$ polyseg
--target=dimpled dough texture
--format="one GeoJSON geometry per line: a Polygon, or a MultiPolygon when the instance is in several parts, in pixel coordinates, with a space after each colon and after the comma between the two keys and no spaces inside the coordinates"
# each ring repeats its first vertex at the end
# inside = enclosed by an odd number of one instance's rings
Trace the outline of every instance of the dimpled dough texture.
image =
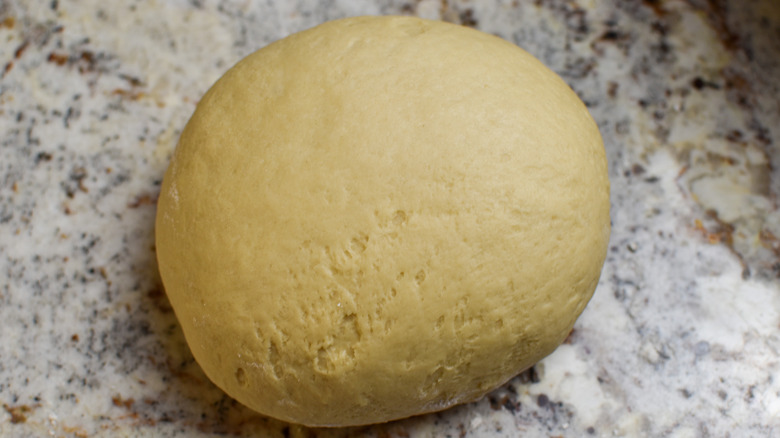
{"type": "Polygon", "coordinates": [[[552,352],[564,340],[595,289],[606,252],[609,232],[609,187],[604,149],[597,127],[580,100],[564,82],[529,54],[502,39],[463,27],[407,17],[364,17],[333,21],[276,42],[238,62],[205,95],[182,134],[162,187],[156,226],[159,266],[165,288],[196,360],[214,383],[245,405],[271,417],[312,426],[360,425],[402,418],[477,399],[552,352]]]}

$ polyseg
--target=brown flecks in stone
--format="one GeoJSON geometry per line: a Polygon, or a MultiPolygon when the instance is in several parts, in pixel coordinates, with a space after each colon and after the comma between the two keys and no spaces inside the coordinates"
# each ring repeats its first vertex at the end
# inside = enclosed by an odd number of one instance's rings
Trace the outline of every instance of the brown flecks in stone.
{"type": "Polygon", "coordinates": [[[29,45],[29,41],[25,41],[19,46],[18,46],[14,53],[14,59],[19,59],[23,54],[29,45]]]}
{"type": "Polygon", "coordinates": [[[16,424],[25,423],[27,420],[27,415],[33,412],[34,408],[39,406],[20,405],[14,406],[10,406],[4,403],[3,407],[11,416],[11,423],[16,424]]]}
{"type": "Polygon", "coordinates": [[[121,396],[118,395],[111,398],[113,406],[121,407],[123,406],[128,409],[131,408],[135,401],[133,398],[126,399],[122,399],[121,396]]]}
{"type": "Polygon", "coordinates": [[[138,78],[125,74],[119,74],[118,76],[122,79],[126,81],[133,87],[138,87],[144,85],[142,81],[138,78]]]}
{"type": "Polygon", "coordinates": [[[742,267],[742,276],[744,280],[750,277],[750,270],[742,254],[735,249],[733,234],[735,229],[734,225],[724,221],[720,218],[717,212],[713,210],[709,210],[705,213],[716,225],[713,230],[708,230],[700,219],[696,219],[693,227],[704,236],[710,244],[714,244],[723,243],[730,251],[739,260],[742,267]]]}
{"type": "Polygon", "coordinates": [[[618,95],[617,94],[619,88],[619,84],[617,82],[611,81],[608,84],[607,93],[610,98],[614,98],[618,95]]]}
{"type": "Polygon", "coordinates": [[[644,167],[637,163],[636,163],[632,165],[631,170],[632,174],[633,174],[638,176],[644,174],[646,171],[644,167]]]}
{"type": "Polygon", "coordinates": [[[475,27],[478,25],[478,21],[474,17],[472,9],[465,9],[464,11],[460,12],[459,17],[460,22],[464,26],[471,27],[475,27]]]}
{"type": "Polygon", "coordinates": [[[536,366],[532,366],[518,375],[520,383],[539,383],[541,380],[536,369],[536,366]]]}
{"type": "Polygon", "coordinates": [[[643,0],[642,3],[646,6],[650,8],[657,16],[661,17],[667,14],[666,10],[663,6],[663,0],[643,0]]]}
{"type": "Polygon", "coordinates": [[[128,208],[137,208],[141,206],[148,205],[155,205],[157,201],[157,198],[147,194],[138,196],[133,202],[128,204],[128,208]]]}
{"type": "Polygon", "coordinates": [[[68,56],[63,54],[58,54],[53,52],[48,56],[47,60],[52,63],[54,63],[60,66],[66,64],[68,60],[68,56]]]}
{"type": "Polygon", "coordinates": [[[145,93],[122,89],[116,88],[118,89],[113,90],[112,94],[115,95],[135,101],[147,95],[145,93]]]}

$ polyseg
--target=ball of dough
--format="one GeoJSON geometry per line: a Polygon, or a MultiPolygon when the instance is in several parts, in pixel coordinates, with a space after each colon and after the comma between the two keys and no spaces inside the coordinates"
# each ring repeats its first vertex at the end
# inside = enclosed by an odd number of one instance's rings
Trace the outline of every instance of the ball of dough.
{"type": "Polygon", "coordinates": [[[361,425],[406,417],[477,399],[552,352],[564,340],[595,289],[605,256],[610,227],[607,167],[600,132],[581,101],[561,79],[526,52],[501,39],[465,27],[407,17],[358,17],[330,22],[272,43],[233,66],[205,95],[182,134],[161,188],[156,226],[157,252],[163,283],[194,357],[211,380],[238,401],[267,416],[312,426],[361,425]]]}

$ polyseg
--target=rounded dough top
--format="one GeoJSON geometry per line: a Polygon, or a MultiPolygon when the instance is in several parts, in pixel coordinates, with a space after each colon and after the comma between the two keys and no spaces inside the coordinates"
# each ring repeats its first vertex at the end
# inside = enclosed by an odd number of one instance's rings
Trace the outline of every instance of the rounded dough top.
{"type": "Polygon", "coordinates": [[[406,17],[358,17],[330,22],[280,40],[248,56],[224,75],[203,98],[182,135],[164,180],[158,204],[157,253],[164,285],[193,354],[210,379],[236,399],[261,413],[291,422],[322,426],[369,424],[405,417],[476,399],[550,353],[565,338],[594,291],[605,256],[609,232],[609,185],[603,145],[597,128],[582,102],[560,78],[523,50],[499,38],[460,26],[406,17]]]}

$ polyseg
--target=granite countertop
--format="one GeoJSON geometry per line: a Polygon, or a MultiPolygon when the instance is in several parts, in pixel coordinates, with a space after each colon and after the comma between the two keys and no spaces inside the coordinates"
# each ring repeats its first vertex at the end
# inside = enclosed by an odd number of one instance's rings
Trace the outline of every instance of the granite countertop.
{"type": "Polygon", "coordinates": [[[290,1],[134,0],[108,7],[103,0],[0,2],[0,220],[0,436],[373,436],[377,437],[552,436],[780,436],[780,152],[780,4],[773,0],[533,0],[376,0],[290,1]],[[330,19],[359,14],[406,14],[455,22],[501,36],[527,49],[558,73],[582,96],[602,130],[611,168],[613,229],[611,247],[596,294],[564,345],[546,359],[480,401],[438,413],[378,426],[341,430],[310,430],[261,417],[233,401],[208,381],[191,356],[158,279],[153,242],[155,203],[164,170],[180,132],[201,95],[233,62],[274,40],[330,19]]]}

